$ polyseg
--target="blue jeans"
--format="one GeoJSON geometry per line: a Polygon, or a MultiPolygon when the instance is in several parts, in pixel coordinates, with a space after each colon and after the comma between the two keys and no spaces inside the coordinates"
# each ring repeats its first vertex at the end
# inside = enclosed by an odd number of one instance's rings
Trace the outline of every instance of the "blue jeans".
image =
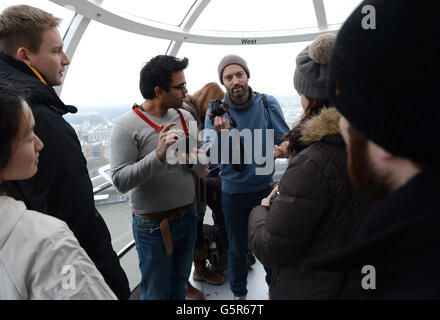
{"type": "Polygon", "coordinates": [[[196,210],[193,205],[187,214],[180,218],[169,222],[170,233],[173,246],[173,251],[171,255],[167,255],[160,228],[160,221],[140,217],[133,215],[132,228],[139,259],[139,265],[142,277],[141,282],[141,300],[185,300],[187,287],[187,283],[191,270],[194,253],[194,248],[197,235],[197,221],[196,210]]]}
{"type": "Polygon", "coordinates": [[[235,194],[222,191],[222,205],[225,221],[227,236],[229,245],[228,256],[228,265],[230,280],[230,287],[235,296],[242,296],[247,294],[247,285],[248,265],[247,261],[248,243],[248,220],[250,212],[256,206],[260,205],[262,199],[270,193],[272,189],[268,188],[258,192],[242,194],[235,194]]]}

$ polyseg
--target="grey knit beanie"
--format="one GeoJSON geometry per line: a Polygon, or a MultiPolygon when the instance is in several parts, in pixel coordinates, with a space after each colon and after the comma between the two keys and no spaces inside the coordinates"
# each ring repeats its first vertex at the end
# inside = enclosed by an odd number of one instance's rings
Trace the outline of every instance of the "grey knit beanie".
{"type": "Polygon", "coordinates": [[[220,81],[223,84],[222,76],[224,69],[228,66],[232,64],[236,64],[242,66],[246,73],[249,79],[250,75],[250,74],[246,61],[242,58],[236,55],[231,54],[224,57],[220,62],[218,68],[218,70],[220,81]]]}
{"type": "Polygon", "coordinates": [[[296,59],[296,69],[294,75],[294,87],[299,92],[310,98],[321,99],[328,99],[327,80],[328,63],[331,51],[336,37],[333,33],[328,33],[319,36],[313,41],[311,45],[306,47],[303,51],[300,52],[296,59]]]}

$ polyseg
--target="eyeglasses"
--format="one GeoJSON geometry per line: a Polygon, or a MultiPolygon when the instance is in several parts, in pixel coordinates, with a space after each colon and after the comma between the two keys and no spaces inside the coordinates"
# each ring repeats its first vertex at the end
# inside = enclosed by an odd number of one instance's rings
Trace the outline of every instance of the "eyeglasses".
{"type": "Polygon", "coordinates": [[[178,86],[167,86],[170,88],[178,89],[183,91],[186,90],[186,83],[183,84],[178,86]]]}

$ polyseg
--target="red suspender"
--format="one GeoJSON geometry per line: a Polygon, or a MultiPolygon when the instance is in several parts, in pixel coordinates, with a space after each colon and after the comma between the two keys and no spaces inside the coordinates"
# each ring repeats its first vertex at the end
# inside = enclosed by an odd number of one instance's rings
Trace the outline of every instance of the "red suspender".
{"type": "MultiPolygon", "coordinates": [[[[155,129],[159,131],[161,131],[163,127],[164,126],[159,126],[153,122],[149,119],[137,109],[137,105],[136,104],[133,108],[134,112],[148,124],[155,129]]],[[[181,122],[183,128],[185,133],[188,134],[188,129],[182,113],[179,109],[176,108],[180,116],[181,122]]]]}
{"type": "Polygon", "coordinates": [[[185,133],[188,134],[188,127],[187,129],[186,123],[183,116],[182,112],[178,109],[176,107],[176,109],[180,115],[181,123],[185,133]]]}
{"type": "Polygon", "coordinates": [[[160,131],[162,130],[163,126],[160,127],[153,122],[149,119],[143,114],[135,107],[133,109],[136,114],[152,127],[157,130],[160,131]]]}

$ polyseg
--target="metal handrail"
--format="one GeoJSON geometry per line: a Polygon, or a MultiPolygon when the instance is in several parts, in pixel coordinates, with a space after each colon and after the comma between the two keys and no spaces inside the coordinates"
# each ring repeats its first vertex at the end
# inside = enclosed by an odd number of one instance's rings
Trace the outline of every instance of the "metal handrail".
{"type": "Polygon", "coordinates": [[[98,186],[93,188],[93,194],[95,195],[100,192],[112,186],[112,184],[108,182],[104,182],[106,183],[103,183],[99,185],[98,186]]]}
{"type": "MultiPolygon", "coordinates": [[[[117,253],[119,260],[123,257],[134,247],[135,247],[135,241],[133,240],[126,245],[117,253]]],[[[113,185],[110,182],[106,182],[94,188],[93,191],[94,195],[108,188],[113,185]]],[[[288,160],[284,160],[285,163],[288,160]]],[[[281,160],[279,159],[278,159],[276,160],[281,160]]]]}
{"type": "MultiPolygon", "coordinates": [[[[132,240],[120,250],[117,254],[119,260],[127,254],[135,245],[135,241],[133,240],[132,240]]],[[[108,182],[106,182],[94,188],[93,189],[93,194],[95,195],[100,192],[112,186],[112,184],[108,182]]]]}
{"type": "Polygon", "coordinates": [[[133,240],[130,242],[117,253],[119,260],[127,254],[135,245],[135,241],[133,240]]]}

